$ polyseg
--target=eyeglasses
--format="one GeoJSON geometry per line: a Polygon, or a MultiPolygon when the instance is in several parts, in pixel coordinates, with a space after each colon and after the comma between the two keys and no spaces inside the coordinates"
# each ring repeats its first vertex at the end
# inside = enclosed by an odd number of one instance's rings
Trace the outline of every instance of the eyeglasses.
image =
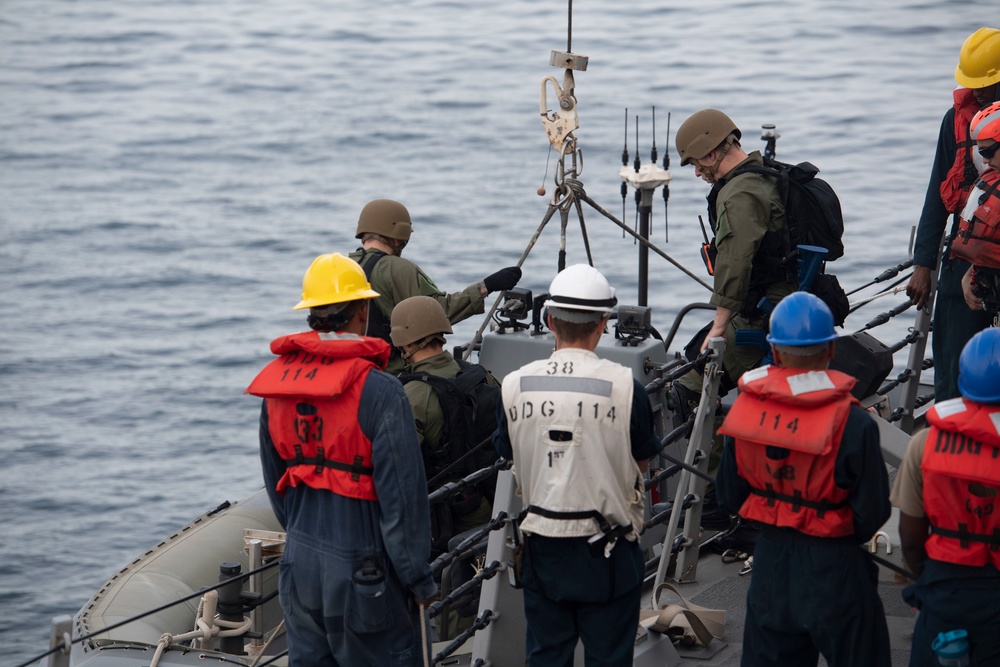
{"type": "Polygon", "coordinates": [[[978,152],[984,159],[988,160],[992,159],[997,152],[1000,148],[1000,141],[987,147],[982,147],[978,148],[978,152]]]}

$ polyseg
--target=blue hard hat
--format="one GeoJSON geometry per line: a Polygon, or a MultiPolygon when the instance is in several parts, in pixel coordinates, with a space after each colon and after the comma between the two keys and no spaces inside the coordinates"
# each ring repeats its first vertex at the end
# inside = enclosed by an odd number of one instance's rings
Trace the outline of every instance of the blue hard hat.
{"type": "Polygon", "coordinates": [[[833,316],[828,306],[818,297],[807,292],[797,291],[782,299],[774,309],[770,318],[770,333],[767,337],[768,342],[775,345],[798,346],[814,345],[835,340],[838,336],[834,329],[833,316]]]}
{"type": "Polygon", "coordinates": [[[979,332],[971,338],[962,351],[959,362],[959,377],[958,384],[960,392],[965,398],[980,403],[1000,403],[1000,328],[992,327],[979,332]]]}

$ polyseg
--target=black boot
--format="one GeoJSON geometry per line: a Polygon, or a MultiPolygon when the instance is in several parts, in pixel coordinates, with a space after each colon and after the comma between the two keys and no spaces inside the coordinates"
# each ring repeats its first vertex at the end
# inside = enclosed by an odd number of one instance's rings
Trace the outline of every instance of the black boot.
{"type": "Polygon", "coordinates": [[[700,398],[700,393],[691,390],[675,381],[671,386],[671,390],[668,396],[667,404],[670,409],[673,416],[672,428],[677,428],[686,422],[692,414],[696,411],[700,398]]]}

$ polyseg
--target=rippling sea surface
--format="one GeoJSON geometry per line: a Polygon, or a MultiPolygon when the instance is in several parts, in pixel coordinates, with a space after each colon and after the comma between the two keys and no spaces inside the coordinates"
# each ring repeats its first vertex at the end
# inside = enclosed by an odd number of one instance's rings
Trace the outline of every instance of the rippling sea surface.
{"type": "MultiPolygon", "coordinates": [[[[287,0],[282,2],[5,0],[0,17],[0,501],[4,516],[0,555],[0,657],[12,665],[45,651],[51,616],[75,613],[108,576],[161,537],[224,500],[241,498],[261,486],[256,437],[258,402],[241,392],[268,357],[269,339],[304,327],[302,313],[293,313],[304,271],[318,253],[351,250],[358,211],[372,197],[404,201],[414,218],[414,236],[405,252],[451,292],[517,260],[547,208],[535,189],[553,180],[538,104],[541,77],[562,73],[548,66],[550,51],[567,49],[567,3],[536,0],[502,2],[287,0]]],[[[850,290],[906,258],[911,227],[917,222],[941,117],[949,105],[958,50],[966,35],[997,17],[993,2],[652,1],[575,2],[571,50],[591,57],[588,71],[576,73],[584,186],[609,212],[622,216],[618,176],[627,115],[631,157],[635,155],[634,118],[639,115],[639,150],[649,160],[653,105],[660,156],[681,121],[709,105],[729,112],[754,150],[761,123],[777,124],[779,159],[814,161],[841,196],[847,221],[846,256],[831,267],[850,290]]],[[[698,247],[706,186],[672,154],[667,253],[701,275],[698,247]]],[[[618,287],[623,303],[635,302],[635,245],[589,209],[587,227],[597,264],[618,287]]],[[[665,332],[678,308],[709,293],[670,265],[653,257],[649,299],[657,327],[665,332]]],[[[554,222],[531,252],[522,285],[541,292],[554,275],[559,234],[554,222]]],[[[570,262],[586,260],[575,222],[567,240],[570,262]]],[[[910,314],[880,330],[885,342],[903,338],[910,314]]],[[[653,238],[664,244],[663,202],[655,197],[653,238]]],[[[458,325],[452,343],[467,342],[481,322],[458,325]]],[[[630,192],[625,220],[635,221],[630,192]]],[[[906,297],[882,299],[886,310],[906,297]]]]}

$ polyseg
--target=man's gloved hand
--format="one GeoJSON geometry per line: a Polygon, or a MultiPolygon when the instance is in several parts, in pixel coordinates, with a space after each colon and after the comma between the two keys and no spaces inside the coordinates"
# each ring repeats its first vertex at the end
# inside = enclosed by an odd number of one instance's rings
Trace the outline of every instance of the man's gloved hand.
{"type": "Polygon", "coordinates": [[[522,276],[522,271],[518,266],[504,268],[490,275],[483,279],[483,283],[488,293],[495,292],[501,290],[508,290],[514,288],[522,276]]]}

